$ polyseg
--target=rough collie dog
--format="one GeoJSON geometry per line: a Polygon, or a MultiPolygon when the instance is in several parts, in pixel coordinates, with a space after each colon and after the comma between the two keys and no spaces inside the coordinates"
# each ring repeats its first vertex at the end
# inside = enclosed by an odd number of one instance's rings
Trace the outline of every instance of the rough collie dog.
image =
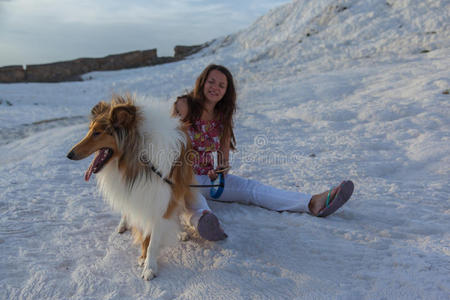
{"type": "Polygon", "coordinates": [[[135,239],[142,243],[142,254],[139,260],[143,268],[142,277],[148,281],[157,275],[157,257],[162,241],[169,235],[173,237],[179,232],[178,215],[194,198],[194,192],[188,187],[194,180],[192,168],[187,159],[187,154],[190,148],[190,141],[177,119],[169,117],[169,113],[154,105],[150,106],[138,105],[133,96],[128,95],[124,97],[114,96],[110,103],[100,102],[92,108],[89,130],[85,137],[71,149],[67,156],[71,160],[81,160],[96,152],[95,156],[85,175],[86,182],[95,173],[99,189],[108,203],[125,217],[128,224],[132,226],[135,239]]]}

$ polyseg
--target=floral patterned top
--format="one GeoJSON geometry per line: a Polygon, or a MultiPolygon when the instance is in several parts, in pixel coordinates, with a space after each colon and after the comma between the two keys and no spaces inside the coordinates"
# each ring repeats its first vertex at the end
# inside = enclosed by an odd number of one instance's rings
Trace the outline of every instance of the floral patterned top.
{"type": "Polygon", "coordinates": [[[216,120],[204,121],[206,120],[197,120],[194,126],[189,127],[188,132],[191,139],[193,148],[197,152],[193,160],[193,165],[194,173],[198,175],[207,175],[208,171],[214,169],[214,159],[213,152],[217,152],[220,147],[220,140],[223,130],[223,126],[221,122],[216,120]]]}

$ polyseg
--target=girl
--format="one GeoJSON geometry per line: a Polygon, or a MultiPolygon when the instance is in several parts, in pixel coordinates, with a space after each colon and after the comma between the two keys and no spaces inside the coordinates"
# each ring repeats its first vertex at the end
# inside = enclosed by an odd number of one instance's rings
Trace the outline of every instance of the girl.
{"type": "MultiPolygon", "coordinates": [[[[186,95],[178,97],[173,106],[173,115],[179,117],[187,126],[195,154],[192,159],[193,167],[198,183],[202,185],[211,184],[210,180],[216,179],[219,170],[225,172],[225,186],[222,194],[217,200],[229,202],[237,202],[256,205],[272,210],[280,211],[307,212],[315,216],[324,217],[334,212],[339,208],[350,198],[354,187],[352,181],[344,181],[337,187],[323,193],[314,195],[278,189],[258,182],[227,173],[229,166],[229,151],[235,149],[236,142],[233,131],[233,115],[236,110],[236,93],[233,78],[230,72],[223,66],[211,64],[197,78],[193,91],[186,95]],[[217,152],[218,167],[214,169],[214,159],[212,153],[217,152]]],[[[200,235],[207,240],[215,241],[225,239],[227,236],[220,227],[218,219],[211,211],[205,199],[212,200],[208,188],[199,188],[199,198],[196,203],[191,209],[190,221],[191,225],[197,228],[200,235]]]]}

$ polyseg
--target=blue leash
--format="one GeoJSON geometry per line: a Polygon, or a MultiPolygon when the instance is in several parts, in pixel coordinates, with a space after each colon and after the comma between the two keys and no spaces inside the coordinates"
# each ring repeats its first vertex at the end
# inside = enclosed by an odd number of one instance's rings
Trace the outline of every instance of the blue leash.
{"type": "Polygon", "coordinates": [[[210,195],[212,198],[217,199],[222,195],[224,188],[225,182],[225,178],[223,173],[219,173],[217,178],[215,180],[211,180],[211,184],[210,195]]]}
{"type": "MultiPolygon", "coordinates": [[[[190,185],[190,187],[203,188],[211,187],[210,188],[210,196],[215,199],[218,199],[221,195],[223,193],[225,181],[223,173],[219,173],[217,178],[215,180],[211,180],[211,185],[190,185]]],[[[151,164],[149,164],[152,171],[160,177],[167,183],[170,185],[174,185],[172,184],[174,183],[167,178],[164,178],[160,172],[151,164]]]]}

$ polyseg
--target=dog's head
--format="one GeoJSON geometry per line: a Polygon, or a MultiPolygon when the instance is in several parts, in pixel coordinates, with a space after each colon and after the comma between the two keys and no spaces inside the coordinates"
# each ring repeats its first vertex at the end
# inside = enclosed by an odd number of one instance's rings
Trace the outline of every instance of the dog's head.
{"type": "Polygon", "coordinates": [[[132,131],[135,131],[137,120],[137,109],[129,95],[125,98],[116,96],[110,103],[100,102],[91,109],[91,120],[88,131],[85,137],[71,149],[67,155],[68,158],[74,160],[80,160],[85,158],[96,152],[95,157],[85,174],[85,180],[87,181],[93,173],[97,173],[114,157],[121,157],[125,151],[124,140],[132,136],[132,131]]]}

